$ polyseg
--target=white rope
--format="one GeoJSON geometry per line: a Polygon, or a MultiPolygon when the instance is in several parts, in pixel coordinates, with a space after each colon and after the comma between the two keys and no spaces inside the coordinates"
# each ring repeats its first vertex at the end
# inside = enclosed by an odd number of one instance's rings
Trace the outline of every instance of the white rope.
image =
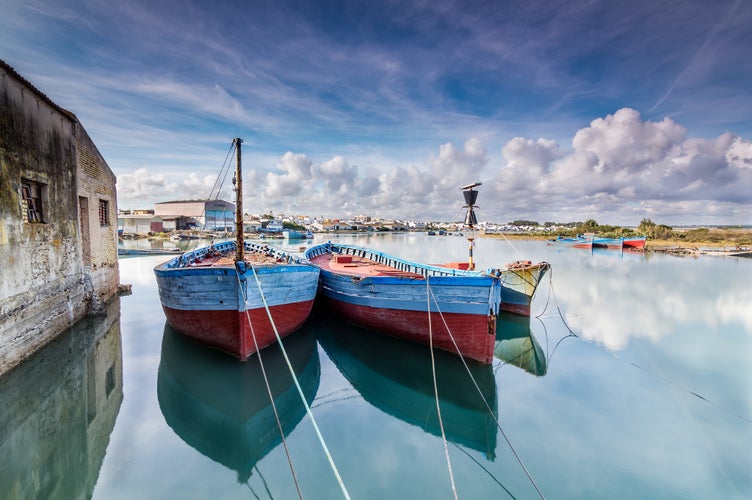
{"type": "Polygon", "coordinates": [[[504,438],[513,454],[533,486],[541,498],[545,500],[545,497],[514,448],[511,442],[502,428],[497,418],[494,414],[475,379],[472,374],[457,344],[441,311],[437,300],[427,283],[428,290],[436,305],[437,311],[442,320],[452,342],[472,382],[481,398],[489,413],[494,420],[498,429],[504,438]]]}
{"type": "Polygon", "coordinates": [[[349,500],[350,496],[335,464],[322,435],[296,376],[273,319],[254,266],[250,264],[260,295],[276,337],[300,397],[304,405],[321,445],[339,485],[344,497],[349,500]]]}
{"type": "MultiPolygon", "coordinates": [[[[299,498],[302,500],[302,494],[286,441],[284,433],[267,375],[253,326],[247,307],[248,304],[247,297],[238,272],[236,267],[236,275],[238,279],[238,284],[242,294],[245,307],[245,314],[248,321],[252,337],[262,373],[264,381],[272,407],[287,459],[299,498]]],[[[293,378],[295,377],[293,373],[293,378]]]]}
{"type": "Polygon", "coordinates": [[[454,479],[452,467],[448,449],[447,441],[442,420],[438,390],[432,339],[432,326],[430,302],[431,293],[428,276],[426,276],[427,294],[427,307],[429,331],[429,348],[431,355],[431,364],[434,388],[434,392],[439,425],[442,437],[447,465],[452,489],[455,500],[457,500],[458,496],[454,479]]]}

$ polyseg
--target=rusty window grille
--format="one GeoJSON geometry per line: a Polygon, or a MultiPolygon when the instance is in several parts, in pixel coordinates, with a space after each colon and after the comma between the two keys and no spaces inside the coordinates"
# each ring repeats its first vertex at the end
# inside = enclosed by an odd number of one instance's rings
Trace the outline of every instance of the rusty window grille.
{"type": "Polygon", "coordinates": [[[26,179],[21,179],[21,197],[22,213],[26,222],[33,223],[40,223],[44,222],[43,200],[46,188],[44,184],[26,179]]]}
{"type": "Polygon", "coordinates": [[[99,199],[99,221],[101,227],[105,227],[110,225],[109,202],[106,200],[99,199]]]}

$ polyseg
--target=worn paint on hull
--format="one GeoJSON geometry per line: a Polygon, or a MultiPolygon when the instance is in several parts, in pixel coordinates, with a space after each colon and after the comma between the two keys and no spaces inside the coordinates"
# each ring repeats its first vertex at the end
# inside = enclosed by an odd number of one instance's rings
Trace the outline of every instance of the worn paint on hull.
{"type": "MultiPolygon", "coordinates": [[[[178,310],[163,306],[167,321],[177,331],[201,343],[232,355],[244,361],[252,354],[276,342],[277,339],[265,307],[245,311],[227,310],[223,311],[211,310],[178,310]]],[[[308,317],[313,305],[313,300],[309,301],[275,306],[268,308],[281,338],[301,327],[308,317]]]]}
{"type": "Polygon", "coordinates": [[[176,330],[204,344],[229,353],[244,361],[252,353],[275,342],[276,336],[266,310],[267,305],[281,338],[299,328],[309,316],[317,290],[319,269],[308,262],[264,246],[246,243],[246,261],[236,265],[230,256],[235,248],[234,242],[224,242],[209,248],[204,248],[184,254],[156,267],[155,271],[161,303],[169,324],[176,330]]]}
{"type": "Polygon", "coordinates": [[[459,354],[467,358],[473,359],[489,365],[493,358],[493,350],[495,346],[495,316],[466,314],[431,312],[430,316],[424,311],[417,311],[377,308],[351,304],[325,297],[323,301],[328,311],[351,323],[392,336],[428,345],[432,343],[433,347],[455,353],[459,350],[459,354]]]}
{"type": "Polygon", "coordinates": [[[625,238],[623,244],[625,249],[645,249],[646,239],[645,237],[639,237],[637,238],[625,238]]]}
{"type": "Polygon", "coordinates": [[[418,264],[359,247],[326,244],[309,249],[306,255],[313,264],[321,268],[319,292],[323,305],[333,313],[355,324],[390,335],[426,344],[432,340],[435,347],[461,355],[485,363],[491,363],[493,352],[496,316],[499,311],[501,280],[486,274],[418,264]],[[348,258],[339,262],[333,256],[345,254],[348,258]],[[451,337],[457,342],[456,348],[451,337]]]}
{"type": "Polygon", "coordinates": [[[501,311],[508,312],[524,316],[529,316],[531,303],[533,297],[541,280],[551,266],[545,262],[541,262],[537,264],[528,265],[518,268],[513,268],[502,270],[499,278],[501,281],[501,311]]]}

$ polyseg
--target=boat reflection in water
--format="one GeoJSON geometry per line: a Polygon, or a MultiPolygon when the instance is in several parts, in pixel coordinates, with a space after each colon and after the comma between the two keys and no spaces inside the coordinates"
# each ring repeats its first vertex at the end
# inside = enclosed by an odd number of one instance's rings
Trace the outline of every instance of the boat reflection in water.
{"type": "MultiPolygon", "coordinates": [[[[166,323],[164,332],[161,357],[158,373],[158,397],[160,408],[167,423],[182,440],[204,455],[237,472],[240,484],[248,482],[255,464],[282,442],[263,376],[257,353],[240,363],[218,351],[201,346],[175,331],[166,323]]],[[[278,343],[261,350],[262,359],[283,431],[286,437],[304,417],[305,410],[278,343]]],[[[304,326],[301,330],[290,335],[283,340],[286,351],[307,401],[312,402],[318,389],[320,378],[320,367],[316,341],[311,331],[304,326]]]]}
{"type": "MultiPolygon", "coordinates": [[[[437,436],[441,436],[434,392],[430,350],[425,346],[383,335],[326,316],[311,318],[316,327],[319,343],[342,374],[368,403],[387,413],[437,436]]],[[[442,420],[446,437],[449,441],[483,452],[489,460],[494,460],[497,437],[497,394],[492,365],[466,361],[470,371],[487,403],[488,408],[474,386],[461,359],[452,353],[434,349],[437,382],[442,420]]]]}
{"type": "Polygon", "coordinates": [[[521,316],[502,312],[497,319],[496,342],[494,353],[495,357],[505,362],[516,366],[536,376],[544,376],[547,371],[547,362],[544,352],[530,330],[530,317],[521,316]]]}

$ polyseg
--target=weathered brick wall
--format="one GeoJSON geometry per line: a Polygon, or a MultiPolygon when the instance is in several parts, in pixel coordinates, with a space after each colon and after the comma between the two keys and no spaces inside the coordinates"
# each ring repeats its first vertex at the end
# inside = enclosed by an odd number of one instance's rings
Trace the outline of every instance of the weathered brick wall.
{"type": "MultiPolygon", "coordinates": [[[[97,270],[89,270],[83,266],[79,231],[78,196],[79,189],[78,160],[78,138],[85,137],[84,143],[91,141],[73,115],[58,107],[4,64],[0,64],[0,260],[3,264],[0,268],[0,375],[10,369],[85,315],[96,305],[116,292],[118,278],[115,228],[108,244],[102,230],[92,234],[102,241],[94,252],[97,270]],[[21,179],[37,182],[44,187],[41,222],[27,222],[22,200],[21,179]]],[[[114,178],[99,152],[101,186],[110,183],[109,191],[102,186],[99,190],[111,198],[112,216],[116,225],[116,206],[114,178]]]]}
{"type": "Polygon", "coordinates": [[[90,270],[93,287],[102,303],[117,292],[119,281],[117,254],[117,214],[116,179],[96,147],[84,129],[80,125],[77,130],[78,197],[88,197],[90,245],[90,270]],[[108,211],[108,223],[104,225],[100,224],[99,201],[107,201],[108,211]]]}

